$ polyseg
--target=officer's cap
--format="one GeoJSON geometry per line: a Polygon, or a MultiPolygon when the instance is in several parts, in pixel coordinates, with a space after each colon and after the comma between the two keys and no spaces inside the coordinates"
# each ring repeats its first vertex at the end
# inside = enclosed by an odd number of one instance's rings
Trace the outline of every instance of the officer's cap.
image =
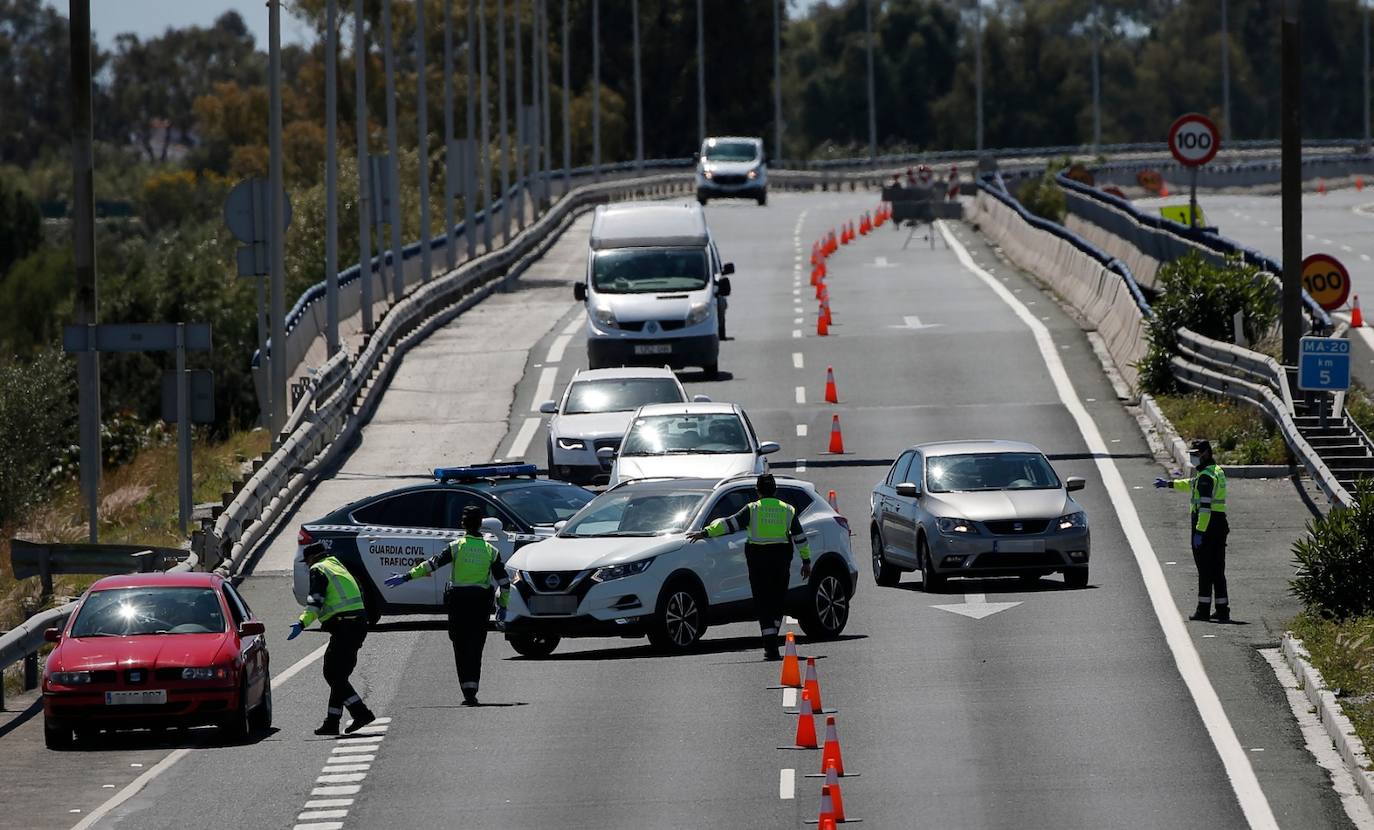
{"type": "Polygon", "coordinates": [[[468,505],[463,509],[462,521],[465,526],[471,523],[480,523],[484,516],[484,511],[480,506],[474,505],[468,505]]]}
{"type": "Polygon", "coordinates": [[[776,490],[776,482],[774,476],[770,473],[763,473],[757,477],[756,484],[756,488],[760,490],[776,490]]]}
{"type": "Polygon", "coordinates": [[[1194,439],[1190,445],[1190,449],[1201,454],[1212,454],[1212,448],[1209,441],[1205,439],[1194,439]]]}

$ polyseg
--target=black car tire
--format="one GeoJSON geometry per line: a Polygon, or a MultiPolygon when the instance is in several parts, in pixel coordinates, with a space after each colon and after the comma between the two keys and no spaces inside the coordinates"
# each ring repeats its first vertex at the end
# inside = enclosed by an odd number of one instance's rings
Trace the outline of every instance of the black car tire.
{"type": "Polygon", "coordinates": [[[1088,587],[1089,581],[1089,567],[1087,566],[1068,568],[1064,573],[1064,580],[1067,587],[1074,589],[1082,589],[1088,587]]]}
{"type": "Polygon", "coordinates": [[[757,196],[756,199],[758,206],[765,206],[767,203],[767,195],[766,191],[757,196]]]}
{"type": "Polygon", "coordinates": [[[227,739],[231,742],[238,743],[246,740],[252,734],[251,708],[247,698],[247,686],[246,681],[241,686],[239,703],[232,712],[220,721],[220,727],[227,739]]]}
{"type": "Polygon", "coordinates": [[[515,651],[522,656],[537,659],[550,656],[561,642],[561,638],[557,636],[525,633],[507,635],[507,640],[515,651]]]}
{"type": "Polygon", "coordinates": [[[851,585],[848,575],[840,568],[831,565],[817,569],[812,575],[807,593],[806,606],[798,617],[798,621],[804,633],[812,640],[834,639],[842,633],[849,618],[851,585]]]}
{"type": "Polygon", "coordinates": [[[260,733],[265,733],[271,729],[273,722],[273,706],[271,678],[269,674],[264,680],[264,691],[258,705],[250,713],[249,718],[250,730],[260,733]]]}
{"type": "Polygon", "coordinates": [[[711,363],[703,366],[703,371],[706,379],[714,381],[719,379],[719,372],[718,363],[711,363]]]}
{"type": "Polygon", "coordinates": [[[873,573],[876,584],[883,587],[894,587],[900,582],[901,570],[887,563],[883,550],[883,543],[880,530],[874,527],[871,537],[873,573]]]}
{"type": "Polygon", "coordinates": [[[667,653],[683,653],[695,646],[706,631],[706,601],[697,588],[685,580],[678,580],[665,587],[660,596],[654,617],[650,623],[647,634],[651,645],[657,650],[667,653]]]}
{"type": "Polygon", "coordinates": [[[918,539],[918,555],[921,565],[923,591],[927,593],[943,593],[946,584],[947,577],[935,571],[928,544],[922,535],[918,539]]]}
{"type": "Polygon", "coordinates": [[[74,744],[73,730],[68,727],[50,725],[45,719],[44,726],[44,737],[46,749],[60,751],[71,749],[74,744]]]}
{"type": "Polygon", "coordinates": [[[555,474],[555,463],[552,437],[550,438],[546,445],[547,465],[546,470],[546,474],[549,479],[554,479],[558,478],[555,474]]]}
{"type": "Polygon", "coordinates": [[[698,203],[703,206],[707,205],[709,200],[708,197],[698,194],[697,199],[698,203]]]}

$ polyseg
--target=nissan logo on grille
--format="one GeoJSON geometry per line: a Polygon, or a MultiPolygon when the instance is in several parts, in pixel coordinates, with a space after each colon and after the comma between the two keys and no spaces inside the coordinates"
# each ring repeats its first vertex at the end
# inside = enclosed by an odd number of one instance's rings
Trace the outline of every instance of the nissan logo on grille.
{"type": "Polygon", "coordinates": [[[554,573],[545,577],[544,584],[547,589],[554,590],[560,587],[561,583],[561,579],[558,574],[554,573]]]}
{"type": "Polygon", "coordinates": [[[1023,522],[1015,522],[1013,525],[1013,530],[1017,532],[1023,531],[1023,522]]]}

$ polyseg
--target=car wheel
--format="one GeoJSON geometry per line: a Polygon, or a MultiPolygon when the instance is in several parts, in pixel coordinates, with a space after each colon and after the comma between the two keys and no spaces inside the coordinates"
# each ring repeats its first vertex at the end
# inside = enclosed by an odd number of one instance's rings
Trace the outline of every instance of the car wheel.
{"type": "Polygon", "coordinates": [[[547,461],[546,474],[549,479],[556,479],[555,470],[555,464],[552,439],[550,439],[546,446],[546,453],[547,461]]]}
{"type": "Polygon", "coordinates": [[[759,195],[756,199],[758,206],[765,206],[767,203],[767,195],[765,191],[759,195]]]}
{"type": "Polygon", "coordinates": [[[650,643],[658,650],[671,653],[679,653],[687,651],[699,641],[706,629],[705,601],[694,587],[685,582],[678,582],[665,589],[659,600],[657,612],[648,632],[650,643]]]}
{"type": "Polygon", "coordinates": [[[935,571],[928,545],[924,536],[919,536],[918,541],[918,555],[921,565],[923,591],[927,593],[943,593],[947,578],[935,571]]]}
{"type": "Polygon", "coordinates": [[[73,729],[48,723],[45,718],[44,727],[44,735],[45,745],[48,749],[60,751],[70,749],[74,744],[73,729]]]}
{"type": "Polygon", "coordinates": [[[561,642],[561,638],[557,636],[533,634],[512,634],[506,638],[514,650],[522,656],[532,658],[542,658],[550,656],[561,642]]]}
{"type": "Polygon", "coordinates": [[[798,620],[805,634],[812,639],[832,639],[838,636],[846,626],[850,608],[850,580],[839,568],[828,567],[820,570],[811,580],[806,606],[798,620]]]}
{"type": "Polygon", "coordinates": [[[873,528],[871,536],[873,573],[876,584],[885,587],[892,587],[897,585],[900,579],[901,571],[886,562],[883,552],[883,544],[880,532],[877,528],[873,528]]]}
{"type": "Polygon", "coordinates": [[[263,734],[271,729],[273,721],[273,706],[271,676],[265,678],[263,695],[257,707],[252,710],[249,717],[250,729],[263,734]]]}
{"type": "Polygon", "coordinates": [[[228,740],[235,743],[244,741],[252,734],[251,710],[248,704],[246,681],[241,686],[238,704],[231,714],[227,715],[220,723],[221,729],[228,740]]]}
{"type": "Polygon", "coordinates": [[[1067,569],[1064,574],[1065,583],[1068,588],[1079,589],[1086,588],[1089,583],[1089,568],[1085,566],[1067,569]]]}
{"type": "Polygon", "coordinates": [[[709,201],[707,197],[698,194],[697,200],[700,205],[706,206],[709,201]]]}

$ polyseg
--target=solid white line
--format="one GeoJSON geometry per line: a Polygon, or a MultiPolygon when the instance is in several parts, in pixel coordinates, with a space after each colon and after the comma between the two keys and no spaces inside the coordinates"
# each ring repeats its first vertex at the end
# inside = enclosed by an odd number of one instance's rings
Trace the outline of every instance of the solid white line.
{"type": "Polygon", "coordinates": [[[804,368],[804,357],[802,353],[798,352],[794,352],[792,355],[792,361],[795,369],[800,369],[804,368]]]}
{"type": "Polygon", "coordinates": [[[544,367],[541,371],[530,407],[531,411],[538,412],[541,403],[552,398],[554,385],[558,371],[557,367],[544,367]]]}
{"type": "MultiPolygon", "coordinates": [[[[326,760],[326,764],[339,764],[339,765],[370,762],[375,760],[376,756],[372,754],[340,754],[336,755],[332,755],[326,760]]],[[[369,749],[375,749],[375,747],[369,747],[369,749]]]]}
{"type": "Polygon", "coordinates": [[[780,800],[792,800],[795,796],[795,769],[789,768],[780,769],[779,788],[779,796],[780,800]]]}
{"type": "Polygon", "coordinates": [[[348,798],[340,799],[322,799],[309,801],[303,806],[307,809],[346,807],[350,806],[354,803],[354,799],[348,798]]]}
{"type": "Polygon", "coordinates": [[[1139,517],[1127,487],[1097,427],[1078,397],[1049,331],[1011,292],[976,264],[941,219],[936,221],[940,232],[963,266],[986,284],[1032,331],[1063,406],[1070,412],[1095,462],[1111,503],[1142,574],[1144,584],[1176,664],[1229,776],[1234,791],[1250,827],[1264,830],[1279,828],[1262,788],[1213,687],[1171,595],[1161,567],[1139,517]]]}
{"type": "Polygon", "coordinates": [[[536,418],[525,418],[507,454],[507,458],[516,459],[524,456],[540,425],[542,419],[536,418]]]}
{"type": "Polygon", "coordinates": [[[346,774],[327,774],[318,776],[316,782],[320,784],[354,784],[363,781],[366,777],[366,773],[348,773],[346,774]]]}
{"type": "Polygon", "coordinates": [[[550,346],[545,363],[558,363],[562,361],[567,347],[572,339],[572,335],[566,334],[560,334],[554,338],[550,346]]]}
{"type": "Polygon", "coordinates": [[[274,675],[272,679],[275,686],[283,684],[314,662],[322,657],[327,647],[327,643],[314,650],[279,674],[274,675]]]}
{"type": "Polygon", "coordinates": [[[806,391],[804,386],[797,386],[795,389],[795,400],[797,404],[806,404],[806,391]]]}
{"type": "Polygon", "coordinates": [[[796,431],[797,437],[806,437],[808,433],[808,425],[804,424],[797,424],[796,427],[796,431]]]}
{"type": "Polygon", "coordinates": [[[791,708],[795,706],[797,701],[797,688],[789,687],[782,690],[782,706],[785,708],[791,708]]]}
{"type": "Polygon", "coordinates": [[[346,785],[342,786],[327,786],[317,787],[312,790],[310,796],[331,796],[356,795],[361,789],[360,785],[346,785]]]}
{"type": "Polygon", "coordinates": [[[574,317],[562,331],[561,334],[571,335],[575,334],[580,328],[586,324],[585,315],[574,317]]]}
{"type": "Polygon", "coordinates": [[[332,819],[341,819],[346,817],[349,812],[345,809],[333,809],[331,810],[308,811],[300,813],[297,817],[297,821],[310,821],[332,819]]]}

